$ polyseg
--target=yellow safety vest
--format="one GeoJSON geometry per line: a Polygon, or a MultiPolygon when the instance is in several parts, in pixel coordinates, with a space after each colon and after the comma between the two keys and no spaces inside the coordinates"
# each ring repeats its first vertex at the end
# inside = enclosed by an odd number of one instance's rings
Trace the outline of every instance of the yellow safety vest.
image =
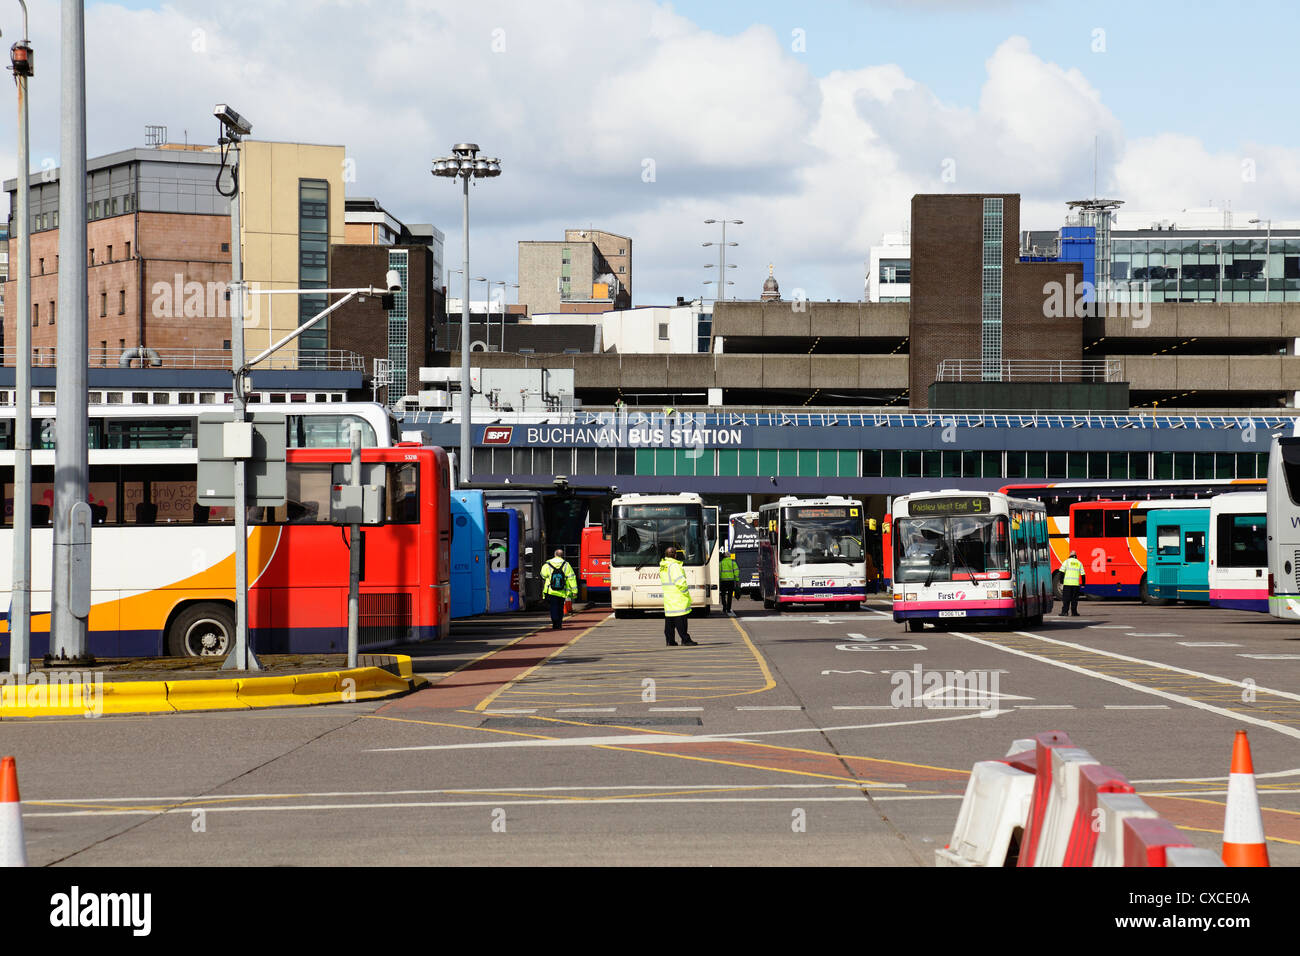
{"type": "Polygon", "coordinates": [[[1084,570],[1084,566],[1080,560],[1076,558],[1069,558],[1062,566],[1064,586],[1079,586],[1084,570]]]}
{"type": "Polygon", "coordinates": [[[739,571],[738,564],[735,559],[729,558],[723,558],[720,563],[719,568],[720,580],[724,582],[729,581],[733,582],[738,581],[739,575],[739,571]]]}
{"type": "Polygon", "coordinates": [[[682,562],[666,558],[661,561],[660,568],[665,617],[688,615],[692,607],[689,587],[682,562]]]}

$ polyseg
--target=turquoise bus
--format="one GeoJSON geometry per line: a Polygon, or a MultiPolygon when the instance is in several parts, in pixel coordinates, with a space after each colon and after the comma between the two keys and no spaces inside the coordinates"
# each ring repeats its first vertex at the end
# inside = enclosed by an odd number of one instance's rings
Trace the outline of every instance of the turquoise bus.
{"type": "Polygon", "coordinates": [[[1152,508],[1147,511],[1148,593],[1152,600],[1162,602],[1178,601],[1209,603],[1209,544],[1210,510],[1206,502],[1198,507],[1172,507],[1152,508]]]}

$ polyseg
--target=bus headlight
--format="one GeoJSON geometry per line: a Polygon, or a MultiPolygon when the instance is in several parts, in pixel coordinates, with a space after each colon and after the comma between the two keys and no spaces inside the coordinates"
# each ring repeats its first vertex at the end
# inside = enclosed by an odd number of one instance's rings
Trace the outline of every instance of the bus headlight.
{"type": "Polygon", "coordinates": [[[910,601],[914,601],[918,599],[918,594],[914,592],[907,592],[906,595],[906,600],[910,601]]]}
{"type": "Polygon", "coordinates": [[[899,592],[893,592],[892,599],[895,601],[900,601],[904,599],[903,593],[899,592]]]}
{"type": "Polygon", "coordinates": [[[997,589],[987,589],[986,592],[986,599],[997,599],[1001,596],[1001,592],[997,589]]]}

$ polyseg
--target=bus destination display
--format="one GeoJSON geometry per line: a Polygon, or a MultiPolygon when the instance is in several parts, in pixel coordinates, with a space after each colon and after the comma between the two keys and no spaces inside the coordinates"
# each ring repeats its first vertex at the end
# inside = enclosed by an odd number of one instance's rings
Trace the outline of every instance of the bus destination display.
{"type": "Polygon", "coordinates": [[[908,503],[911,516],[955,515],[986,514],[991,512],[990,499],[984,496],[963,496],[955,497],[913,499],[908,503]]]}
{"type": "Polygon", "coordinates": [[[858,516],[859,508],[837,507],[796,507],[785,509],[786,518],[797,520],[802,519],[845,519],[858,516]]]}

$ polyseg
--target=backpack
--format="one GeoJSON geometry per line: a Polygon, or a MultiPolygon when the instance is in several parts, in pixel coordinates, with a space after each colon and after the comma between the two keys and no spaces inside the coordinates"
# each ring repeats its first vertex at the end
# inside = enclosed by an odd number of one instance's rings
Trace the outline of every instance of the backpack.
{"type": "Polygon", "coordinates": [[[567,578],[563,566],[550,565],[552,569],[550,580],[549,588],[554,591],[558,591],[562,592],[566,590],[567,582],[567,578]]]}

